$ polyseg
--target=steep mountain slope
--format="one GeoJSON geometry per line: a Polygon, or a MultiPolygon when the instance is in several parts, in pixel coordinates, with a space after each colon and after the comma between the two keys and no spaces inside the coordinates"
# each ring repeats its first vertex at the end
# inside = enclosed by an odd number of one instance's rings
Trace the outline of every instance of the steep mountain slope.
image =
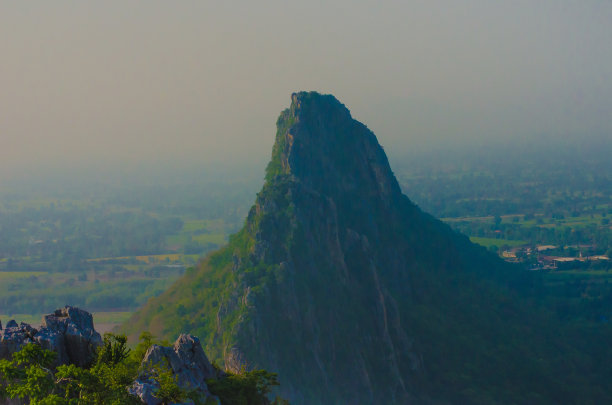
{"type": "Polygon", "coordinates": [[[198,268],[190,271],[162,296],[152,300],[124,326],[128,332],[148,329],[159,335],[172,337],[183,331],[200,335],[210,356],[234,371],[242,366],[263,367],[279,373],[283,395],[295,404],[516,403],[553,403],[610,399],[609,366],[592,362],[608,348],[591,342],[601,342],[602,326],[585,325],[580,332],[584,342],[555,337],[561,329],[565,335],[575,331],[536,308],[529,295],[539,285],[525,273],[510,266],[416,207],[401,191],[375,135],[353,117],[334,96],[303,92],[292,95],[292,104],[278,119],[276,140],[263,187],[241,231],[231,237],[228,246],[207,257],[198,268]]]}

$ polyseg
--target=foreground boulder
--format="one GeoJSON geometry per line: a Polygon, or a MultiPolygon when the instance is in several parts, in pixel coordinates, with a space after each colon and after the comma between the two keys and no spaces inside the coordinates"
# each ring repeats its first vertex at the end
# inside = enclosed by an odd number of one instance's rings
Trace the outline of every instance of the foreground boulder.
{"type": "Polygon", "coordinates": [[[26,323],[17,324],[14,320],[8,322],[5,329],[0,329],[0,358],[10,359],[13,354],[29,343],[37,343],[44,348],[57,353],[56,365],[69,364],[74,364],[80,367],[84,367],[90,364],[94,359],[97,348],[102,345],[102,339],[99,333],[95,331],[92,314],[75,307],[67,306],[43,317],[42,325],[37,329],[26,323]]]}
{"type": "Polygon", "coordinates": [[[208,402],[220,404],[220,401],[209,392],[206,380],[219,378],[223,373],[216,370],[209,361],[204,352],[198,338],[194,336],[181,334],[172,347],[167,347],[156,345],[150,347],[143,360],[139,377],[129,391],[140,398],[146,405],[159,405],[163,402],[153,395],[159,388],[159,384],[152,377],[160,371],[170,371],[175,377],[180,388],[190,391],[195,391],[200,397],[208,402]]]}

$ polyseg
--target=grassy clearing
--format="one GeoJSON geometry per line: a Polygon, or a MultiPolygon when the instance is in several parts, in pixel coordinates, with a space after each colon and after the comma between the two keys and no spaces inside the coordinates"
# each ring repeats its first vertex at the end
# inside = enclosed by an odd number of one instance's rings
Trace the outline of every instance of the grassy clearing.
{"type": "Polygon", "coordinates": [[[127,311],[110,311],[108,312],[94,312],[93,315],[94,319],[94,323],[121,323],[127,321],[133,312],[127,311]]]}
{"type": "Polygon", "coordinates": [[[204,256],[197,254],[185,254],[184,256],[183,254],[183,259],[184,263],[197,263],[199,259],[200,259],[204,256]]]}
{"type": "Polygon", "coordinates": [[[198,231],[207,229],[207,226],[209,221],[207,220],[186,220],[188,221],[184,221],[183,225],[182,232],[190,233],[198,231]]]}
{"type": "Polygon", "coordinates": [[[16,272],[12,271],[0,271],[0,281],[13,280],[35,277],[43,276],[48,274],[47,272],[31,271],[16,272]]]}
{"type": "Polygon", "coordinates": [[[152,263],[164,261],[177,262],[181,260],[181,255],[179,254],[162,254],[158,255],[138,256],[135,256],[136,259],[143,262],[148,263],[152,263]]]}
{"type": "Polygon", "coordinates": [[[166,244],[169,248],[170,250],[179,249],[187,243],[190,239],[191,238],[189,234],[177,234],[175,235],[168,235],[166,238],[166,244]]]}
{"type": "Polygon", "coordinates": [[[493,221],[495,217],[491,216],[484,216],[480,217],[451,217],[439,218],[440,220],[448,223],[459,222],[482,222],[493,221]]]}
{"type": "Polygon", "coordinates": [[[578,276],[593,277],[593,276],[597,277],[612,278],[612,272],[607,272],[604,270],[587,270],[577,269],[575,270],[558,270],[550,274],[557,274],[561,276],[565,275],[578,276]]]}
{"type": "MultiPolygon", "coordinates": [[[[199,254],[184,254],[173,253],[169,254],[150,255],[136,256],[111,257],[91,259],[87,260],[88,262],[103,263],[106,261],[127,261],[136,260],[140,263],[122,264],[121,266],[127,270],[132,271],[138,271],[142,270],[144,265],[169,264],[179,264],[190,265],[195,263],[203,256],[199,254]]],[[[219,240],[218,237],[213,240],[219,240]]]]}
{"type": "Polygon", "coordinates": [[[223,233],[227,231],[228,225],[221,219],[209,220],[211,219],[194,219],[192,220],[185,220],[182,227],[181,233],[194,233],[204,231],[212,233],[223,233]]]}
{"type": "Polygon", "coordinates": [[[23,322],[30,324],[34,327],[38,327],[41,323],[43,314],[0,314],[0,319],[2,322],[4,327],[9,320],[14,320],[18,323],[23,322]]]}
{"type": "MultiPolygon", "coordinates": [[[[536,214],[535,218],[524,220],[524,215],[522,214],[501,215],[501,222],[505,224],[514,224],[527,227],[536,226],[548,228],[559,226],[566,226],[574,228],[583,226],[594,225],[600,225],[603,218],[605,217],[600,214],[586,215],[576,217],[568,216],[564,218],[555,219],[542,217],[542,214],[536,214]]],[[[493,222],[495,218],[494,216],[483,216],[481,217],[453,217],[441,218],[441,220],[448,223],[467,222],[493,222]]]]}
{"type": "Polygon", "coordinates": [[[471,241],[485,247],[489,248],[492,246],[497,246],[498,248],[505,245],[512,247],[521,246],[526,244],[527,242],[523,240],[516,240],[500,239],[492,238],[474,237],[470,237],[471,241]]]}
{"type": "Polygon", "coordinates": [[[222,245],[226,243],[227,242],[227,238],[225,234],[202,234],[198,235],[193,235],[193,240],[199,243],[205,244],[209,243],[213,243],[218,245],[222,245]]]}
{"type": "Polygon", "coordinates": [[[178,247],[183,246],[187,244],[192,241],[205,245],[211,243],[219,245],[223,245],[227,243],[227,239],[228,235],[225,233],[207,233],[205,234],[187,234],[171,235],[166,238],[166,242],[167,246],[172,247],[178,247]]]}
{"type": "Polygon", "coordinates": [[[162,262],[163,261],[178,262],[182,261],[184,255],[180,254],[172,253],[170,254],[149,255],[135,256],[109,257],[92,259],[86,260],[89,262],[100,262],[116,260],[132,260],[134,259],[144,263],[150,264],[162,262]]]}
{"type": "MultiPolygon", "coordinates": [[[[95,312],[92,314],[94,319],[94,325],[101,324],[119,324],[127,321],[133,312],[121,311],[123,312],[112,311],[107,312],[95,312]]],[[[13,319],[17,321],[17,323],[24,322],[36,327],[41,325],[43,316],[48,314],[0,314],[0,319],[4,326],[8,321],[13,319]]]]}

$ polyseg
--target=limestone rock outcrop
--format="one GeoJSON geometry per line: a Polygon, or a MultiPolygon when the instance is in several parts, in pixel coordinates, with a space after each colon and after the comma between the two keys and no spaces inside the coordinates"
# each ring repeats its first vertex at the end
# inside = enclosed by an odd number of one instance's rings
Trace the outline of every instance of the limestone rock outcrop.
{"type": "Polygon", "coordinates": [[[67,364],[74,364],[80,367],[86,366],[93,361],[97,348],[102,345],[102,339],[99,333],[95,331],[92,314],[75,307],[67,306],[43,317],[42,325],[37,329],[26,323],[17,324],[14,320],[9,321],[4,330],[0,329],[0,358],[9,359],[13,353],[18,351],[25,345],[32,343],[38,343],[44,348],[57,353],[56,365],[67,364]]]}
{"type": "Polygon", "coordinates": [[[220,405],[220,401],[209,392],[206,382],[207,379],[215,379],[221,377],[223,373],[215,369],[207,358],[197,337],[190,335],[181,334],[172,347],[166,347],[158,345],[151,346],[145,355],[141,367],[141,371],[138,378],[130,389],[131,393],[139,397],[146,405],[159,405],[163,403],[153,395],[159,387],[158,383],[152,379],[154,373],[165,370],[170,371],[176,378],[178,385],[184,389],[197,392],[202,399],[210,400],[220,405]]]}

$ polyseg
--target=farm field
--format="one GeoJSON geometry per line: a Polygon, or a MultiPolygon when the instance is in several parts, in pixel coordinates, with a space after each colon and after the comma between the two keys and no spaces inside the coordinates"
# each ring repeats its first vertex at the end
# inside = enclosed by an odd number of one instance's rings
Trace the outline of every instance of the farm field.
{"type": "Polygon", "coordinates": [[[258,182],[248,178],[219,182],[215,177],[182,173],[164,183],[152,181],[150,172],[142,177],[134,176],[109,183],[107,179],[97,182],[82,178],[51,178],[39,183],[5,182],[0,185],[0,313],[23,318],[34,316],[37,323],[41,313],[47,313],[65,305],[75,305],[102,316],[101,324],[111,325],[123,319],[118,314],[128,314],[142,305],[151,297],[158,295],[208,252],[226,243],[227,237],[242,224],[258,182]]]}
{"type": "Polygon", "coordinates": [[[478,237],[470,237],[470,240],[473,242],[488,248],[495,246],[498,248],[505,246],[513,247],[525,245],[528,241],[520,240],[513,240],[492,238],[478,237]]]}
{"type": "Polygon", "coordinates": [[[553,310],[562,319],[569,317],[585,317],[597,320],[612,320],[612,267],[609,260],[577,262],[574,268],[559,269],[541,256],[558,257],[603,256],[612,257],[612,162],[609,158],[611,151],[609,146],[588,150],[576,145],[571,150],[542,145],[537,147],[523,148],[516,147],[476,152],[463,151],[462,159],[450,159],[460,152],[414,157],[395,164],[400,185],[414,202],[475,242],[502,256],[536,272],[542,283],[539,292],[543,300],[553,304],[553,310]],[[529,247],[531,251],[503,252],[522,245],[529,247]],[[541,252],[534,248],[543,245],[555,247],[541,252]],[[582,308],[573,314],[569,308],[582,308]]]}
{"type": "Polygon", "coordinates": [[[10,271],[2,271],[0,274],[0,282],[7,282],[11,280],[26,279],[33,277],[37,277],[47,275],[47,272],[35,271],[12,272],[10,271]]]}
{"type": "MultiPolygon", "coordinates": [[[[94,325],[97,331],[101,334],[112,331],[114,327],[115,327],[128,319],[132,313],[131,311],[109,311],[107,312],[95,312],[92,314],[94,319],[94,325]]],[[[19,323],[24,322],[29,324],[36,328],[40,326],[44,315],[47,314],[0,314],[0,320],[4,326],[10,320],[14,320],[19,323]]]]}

